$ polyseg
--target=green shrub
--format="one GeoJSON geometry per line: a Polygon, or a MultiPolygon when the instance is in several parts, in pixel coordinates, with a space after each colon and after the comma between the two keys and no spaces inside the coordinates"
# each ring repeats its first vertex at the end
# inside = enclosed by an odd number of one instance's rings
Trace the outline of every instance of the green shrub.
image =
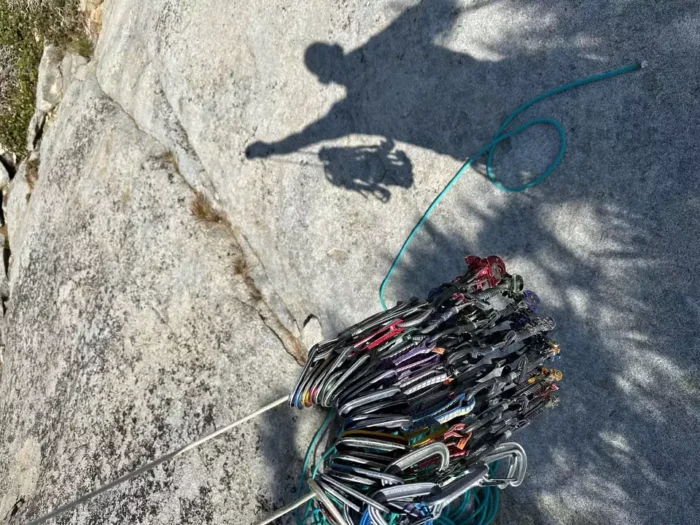
{"type": "Polygon", "coordinates": [[[89,57],[93,55],[94,49],[94,45],[92,41],[85,35],[78,35],[68,44],[67,49],[72,52],[85,57],[89,57]]]}
{"type": "MultiPolygon", "coordinates": [[[[77,8],[77,0],[30,1],[0,0],[0,66],[5,70],[0,77],[0,126],[0,143],[21,157],[25,155],[26,135],[29,122],[33,114],[38,68],[45,43],[52,43],[59,46],[66,47],[85,38],[82,31],[82,20],[77,8]]],[[[78,44],[78,53],[91,52],[92,48],[83,42],[78,44]]]]}

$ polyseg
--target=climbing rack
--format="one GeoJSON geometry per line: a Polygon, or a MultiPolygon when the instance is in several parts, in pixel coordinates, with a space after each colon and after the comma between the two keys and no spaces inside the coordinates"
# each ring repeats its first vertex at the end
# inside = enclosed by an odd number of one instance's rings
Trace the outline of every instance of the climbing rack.
{"type": "Polygon", "coordinates": [[[522,484],[527,466],[526,454],[520,445],[506,441],[557,401],[556,393],[562,373],[545,365],[559,355],[559,345],[547,336],[555,325],[551,317],[537,317],[538,295],[525,289],[522,277],[508,274],[502,258],[468,256],[466,273],[431,291],[426,300],[411,299],[359,322],[330,339],[313,346],[288,402],[298,409],[318,405],[332,410],[317,434],[307,455],[302,474],[310,493],[265,520],[263,525],[306,503],[304,514],[296,518],[303,523],[347,525],[416,525],[441,520],[446,523],[471,523],[477,503],[476,489],[487,487],[503,488],[522,484]],[[316,450],[325,436],[325,451],[316,450]],[[321,455],[311,468],[311,455],[321,455]]]}

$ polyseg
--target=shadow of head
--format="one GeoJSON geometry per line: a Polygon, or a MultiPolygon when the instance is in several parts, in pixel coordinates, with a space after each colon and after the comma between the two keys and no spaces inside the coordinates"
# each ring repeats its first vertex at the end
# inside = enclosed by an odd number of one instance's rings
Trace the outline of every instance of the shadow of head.
{"type": "Polygon", "coordinates": [[[331,83],[344,84],[345,78],[345,57],[343,49],[340,45],[316,42],[310,45],[305,51],[304,60],[306,66],[309,71],[313,73],[322,84],[327,84],[331,83]]]}
{"type": "Polygon", "coordinates": [[[386,203],[390,197],[389,186],[397,186],[403,188],[409,188],[413,183],[412,163],[404,151],[395,149],[392,141],[383,141],[380,145],[374,146],[342,147],[322,147],[318,155],[323,165],[326,179],[333,184],[365,195],[369,194],[386,203]]]}

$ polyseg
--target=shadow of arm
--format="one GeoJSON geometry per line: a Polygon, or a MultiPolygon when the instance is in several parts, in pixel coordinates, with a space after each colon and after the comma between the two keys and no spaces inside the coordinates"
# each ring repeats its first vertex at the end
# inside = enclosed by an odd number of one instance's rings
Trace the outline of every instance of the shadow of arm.
{"type": "Polygon", "coordinates": [[[353,128],[348,113],[345,108],[345,104],[336,104],[325,116],[309,125],[302,130],[276,142],[269,143],[261,141],[257,141],[249,145],[246,149],[246,157],[251,158],[263,158],[275,155],[281,155],[294,152],[312,144],[345,136],[353,132],[353,128]]]}

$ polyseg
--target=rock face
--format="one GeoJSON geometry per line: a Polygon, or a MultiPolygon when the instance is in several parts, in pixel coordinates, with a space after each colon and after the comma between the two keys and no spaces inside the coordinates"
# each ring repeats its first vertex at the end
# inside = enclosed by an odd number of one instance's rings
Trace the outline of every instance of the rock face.
{"type": "Polygon", "coordinates": [[[9,173],[8,172],[4,165],[0,162],[0,190],[2,190],[6,188],[10,181],[9,173]]]}
{"type": "MultiPolygon", "coordinates": [[[[289,386],[296,372],[288,346],[300,336],[307,344],[377,310],[376,289],[410,228],[467,156],[488,142],[504,117],[520,103],[552,87],[642,58],[650,64],[643,71],[577,89],[531,107],[528,117],[555,116],[565,127],[570,147],[558,171],[542,185],[523,194],[505,195],[487,184],[481,163],[453,188],[409,250],[387,290],[388,302],[425,292],[461,271],[463,255],[497,253],[542,296],[544,309],[557,319],[564,357],[563,408],[518,436],[531,456],[526,484],[503,494],[502,522],[647,524],[661,514],[671,523],[692,524],[698,514],[695,480],[700,463],[691,437],[700,434],[700,372],[695,362],[700,283],[695,276],[700,205],[697,90],[692,86],[700,56],[696,35],[697,14],[690,6],[644,6],[594,0],[586,5],[428,1],[419,2],[122,0],[106,2],[94,64],[69,86],[55,125],[44,140],[39,177],[13,257],[5,336],[5,361],[0,389],[0,511],[18,523],[270,399],[289,386]],[[228,215],[232,228],[198,224],[187,212],[187,201],[195,189],[228,215]],[[267,314],[250,307],[250,287],[227,266],[241,251],[267,314]],[[287,343],[282,346],[268,326],[276,322],[287,343]]],[[[294,416],[280,408],[281,415],[259,421],[218,444],[75,511],[65,522],[252,523],[267,506],[292,501],[287,477],[298,474],[299,442],[270,437],[294,416]]],[[[559,147],[547,129],[536,127],[504,144],[494,155],[494,173],[508,185],[543,171],[559,147]]]]}
{"type": "Polygon", "coordinates": [[[89,60],[88,58],[73,53],[67,52],[64,57],[61,64],[61,74],[63,82],[62,88],[64,92],[74,79],[82,80],[86,77],[89,60]]]}
{"type": "MultiPolygon", "coordinates": [[[[28,203],[14,186],[10,193],[26,205],[22,234],[10,227],[13,250],[10,303],[5,317],[5,351],[0,400],[0,515],[6,523],[23,523],[155,457],[238,418],[289,391],[298,366],[259,316],[243,277],[233,271],[241,252],[227,226],[200,222],[188,211],[192,192],[164,147],[136,128],[131,118],[103,94],[93,77],[71,85],[60,109],[60,116],[43,141],[40,177],[28,203]]],[[[62,523],[92,523],[97,515],[112,523],[249,523],[287,501],[293,490],[308,432],[318,421],[311,412],[298,426],[290,409],[280,408],[246,426],[67,515],[62,523]],[[234,489],[241,479],[248,483],[242,490],[234,489]]],[[[15,222],[14,200],[10,198],[9,224],[15,222]]],[[[19,172],[12,184],[25,180],[19,172]]]]}
{"type": "Polygon", "coordinates": [[[35,104],[35,111],[30,123],[27,135],[27,151],[32,152],[38,144],[47,113],[54,109],[61,100],[64,84],[61,68],[64,57],[64,51],[57,46],[47,45],[44,50],[39,66],[35,104]]]}
{"type": "Polygon", "coordinates": [[[13,247],[17,253],[21,253],[21,247],[23,243],[26,222],[26,214],[31,196],[31,189],[27,180],[27,162],[21,163],[15,175],[9,184],[5,206],[3,208],[4,217],[8,227],[8,236],[12,241],[13,247]]]}
{"type": "Polygon", "coordinates": [[[65,54],[61,48],[51,45],[45,47],[39,67],[36,98],[35,106],[37,110],[47,113],[53,109],[61,100],[63,83],[62,84],[61,64],[65,54]]]}

